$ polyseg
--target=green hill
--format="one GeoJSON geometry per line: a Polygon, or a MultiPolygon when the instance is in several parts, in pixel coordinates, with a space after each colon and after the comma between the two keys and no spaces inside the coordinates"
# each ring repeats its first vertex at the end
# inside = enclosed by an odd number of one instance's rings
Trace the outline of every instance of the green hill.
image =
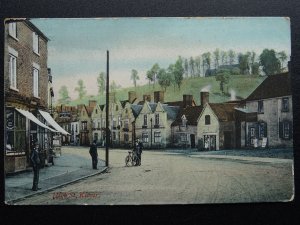
{"type": "MultiPolygon", "coordinates": [[[[249,75],[231,75],[230,81],[224,88],[227,94],[223,95],[220,90],[220,82],[216,81],[214,77],[204,77],[188,78],[183,80],[180,90],[176,87],[175,90],[173,86],[168,87],[165,93],[165,102],[182,100],[182,94],[192,94],[197,105],[200,103],[200,93],[201,89],[205,88],[209,88],[210,96],[210,102],[218,103],[231,100],[230,95],[230,91],[233,90],[237,98],[237,99],[246,98],[250,93],[254,91],[257,86],[265,79],[265,77],[249,75]]],[[[138,97],[142,100],[143,94],[150,94],[153,101],[153,92],[161,90],[163,89],[157,84],[153,87],[152,83],[149,87],[148,83],[147,85],[140,86],[120,89],[116,91],[116,98],[120,100],[128,100],[128,91],[136,91],[138,97]]],[[[88,104],[88,100],[97,100],[99,104],[105,104],[105,95],[101,96],[88,96],[81,100],[73,100],[69,105],[88,104]]]]}

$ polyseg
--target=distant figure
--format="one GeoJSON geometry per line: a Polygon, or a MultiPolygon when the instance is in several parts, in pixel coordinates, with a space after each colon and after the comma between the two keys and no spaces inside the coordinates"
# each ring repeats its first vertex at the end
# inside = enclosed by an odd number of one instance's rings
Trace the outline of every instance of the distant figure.
{"type": "Polygon", "coordinates": [[[33,179],[33,183],[32,190],[35,191],[39,190],[40,188],[38,187],[39,177],[40,160],[39,155],[39,144],[37,140],[36,140],[34,145],[32,145],[31,154],[30,158],[33,168],[34,175],[33,179]]]}
{"type": "Polygon", "coordinates": [[[90,147],[89,153],[90,153],[92,160],[92,165],[93,169],[97,169],[98,157],[97,148],[96,141],[95,139],[90,147]]]}
{"type": "Polygon", "coordinates": [[[139,138],[137,138],[136,142],[135,146],[136,145],[137,154],[139,158],[139,162],[138,166],[142,165],[141,164],[141,157],[143,146],[142,142],[139,141],[139,138]]]}

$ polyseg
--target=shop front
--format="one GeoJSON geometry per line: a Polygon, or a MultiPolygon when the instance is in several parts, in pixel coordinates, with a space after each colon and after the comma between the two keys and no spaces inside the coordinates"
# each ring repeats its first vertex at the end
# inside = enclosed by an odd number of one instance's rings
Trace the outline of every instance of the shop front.
{"type": "Polygon", "coordinates": [[[5,161],[5,173],[14,173],[19,171],[26,170],[30,165],[30,160],[29,158],[31,150],[31,146],[33,145],[34,141],[38,141],[40,146],[40,156],[43,167],[46,163],[48,149],[50,148],[49,143],[52,133],[56,133],[56,130],[49,127],[43,123],[35,116],[30,112],[26,110],[19,109],[12,107],[6,107],[6,138],[5,161]]]}

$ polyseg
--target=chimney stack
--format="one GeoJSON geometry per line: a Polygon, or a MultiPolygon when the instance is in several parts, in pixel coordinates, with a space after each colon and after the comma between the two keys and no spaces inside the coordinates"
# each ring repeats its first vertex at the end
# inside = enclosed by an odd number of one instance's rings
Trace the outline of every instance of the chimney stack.
{"type": "Polygon", "coordinates": [[[193,99],[193,95],[183,95],[183,107],[186,108],[188,106],[192,106],[193,99]]]}
{"type": "Polygon", "coordinates": [[[109,92],[109,102],[111,103],[115,103],[116,101],[116,93],[115,92],[111,92],[110,94],[109,92]]]}
{"type": "Polygon", "coordinates": [[[146,101],[151,102],[151,95],[150,94],[146,94],[144,95],[143,96],[143,101],[146,101]]]}
{"type": "Polygon", "coordinates": [[[201,103],[200,101],[201,106],[203,106],[207,103],[209,103],[209,92],[205,92],[201,91],[200,94],[200,99],[201,103]]]}
{"type": "Polygon", "coordinates": [[[135,102],[134,101],[137,97],[136,96],[136,92],[134,91],[129,91],[128,94],[128,101],[131,103],[135,102]]]}
{"type": "Polygon", "coordinates": [[[164,102],[164,91],[155,91],[154,94],[154,102],[157,103],[159,102],[162,103],[164,102]]]}
{"type": "Polygon", "coordinates": [[[97,101],[95,100],[89,100],[89,107],[95,107],[97,103],[97,101]]]}

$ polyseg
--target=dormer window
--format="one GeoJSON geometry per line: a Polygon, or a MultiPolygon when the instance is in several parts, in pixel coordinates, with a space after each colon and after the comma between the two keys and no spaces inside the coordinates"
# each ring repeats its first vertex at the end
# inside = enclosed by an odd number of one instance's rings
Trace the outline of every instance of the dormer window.
{"type": "Polygon", "coordinates": [[[185,115],[184,114],[181,118],[182,122],[182,126],[185,127],[186,127],[187,120],[185,115]]]}
{"type": "Polygon", "coordinates": [[[210,115],[205,115],[205,125],[210,125],[211,123],[210,119],[210,115]]]}
{"type": "Polygon", "coordinates": [[[144,115],[144,126],[147,126],[147,115],[144,115]]]}

